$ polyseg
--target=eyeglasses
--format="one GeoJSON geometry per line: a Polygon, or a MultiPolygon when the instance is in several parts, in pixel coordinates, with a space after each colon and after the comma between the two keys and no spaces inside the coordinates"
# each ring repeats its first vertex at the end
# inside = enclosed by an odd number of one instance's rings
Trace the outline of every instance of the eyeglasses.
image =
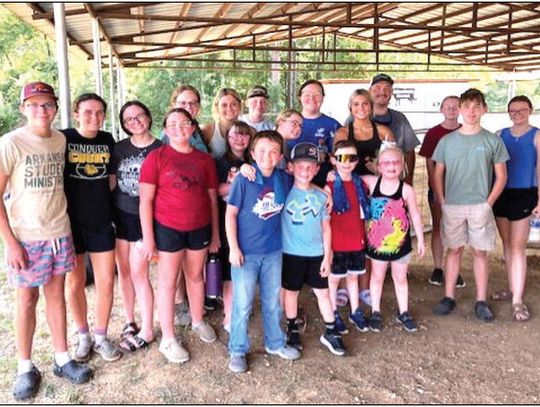
{"type": "Polygon", "coordinates": [[[197,101],[177,101],[176,104],[181,107],[191,107],[191,108],[199,106],[199,102],[197,101]]]}
{"type": "Polygon", "coordinates": [[[184,120],[186,121],[176,122],[172,122],[167,124],[166,127],[174,129],[175,128],[187,128],[192,126],[192,122],[188,120],[184,120]]]}
{"type": "Polygon", "coordinates": [[[290,123],[294,126],[302,128],[303,127],[303,123],[293,119],[288,119],[283,121],[290,123]]]}
{"type": "Polygon", "coordinates": [[[140,123],[141,122],[147,117],[145,113],[140,113],[136,115],[137,116],[126,118],[122,122],[126,125],[130,125],[134,124],[135,120],[140,123]]]}
{"type": "Polygon", "coordinates": [[[314,93],[308,92],[304,92],[300,95],[310,98],[313,98],[317,99],[322,98],[323,94],[319,92],[314,93]]]}
{"type": "Polygon", "coordinates": [[[386,166],[395,165],[393,166],[401,165],[402,161],[400,160],[390,160],[386,161],[382,161],[378,163],[382,166],[386,166]]]}
{"type": "Polygon", "coordinates": [[[239,139],[239,138],[248,139],[250,138],[250,134],[242,133],[232,132],[232,131],[228,133],[228,136],[232,138],[239,139]]]}
{"type": "Polygon", "coordinates": [[[358,155],[354,154],[339,154],[341,155],[336,155],[334,156],[336,161],[340,163],[353,163],[358,161],[359,160],[358,155]]]}
{"type": "Polygon", "coordinates": [[[508,111],[510,115],[521,114],[527,113],[529,110],[528,108],[524,108],[522,109],[514,110],[510,110],[508,111]]]}
{"type": "Polygon", "coordinates": [[[33,103],[28,103],[24,105],[29,109],[33,111],[37,111],[40,107],[45,110],[55,110],[57,107],[56,103],[52,102],[49,102],[41,104],[33,103]]]}

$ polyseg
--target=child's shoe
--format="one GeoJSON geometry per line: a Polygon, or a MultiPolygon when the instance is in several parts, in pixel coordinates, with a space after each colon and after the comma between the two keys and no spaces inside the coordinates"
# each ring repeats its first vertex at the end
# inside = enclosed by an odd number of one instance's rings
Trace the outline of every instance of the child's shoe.
{"type": "Polygon", "coordinates": [[[444,297],[435,307],[433,310],[434,314],[439,315],[446,315],[453,311],[456,306],[456,301],[453,299],[449,297],[444,297]]]}
{"type": "Polygon", "coordinates": [[[295,348],[299,350],[303,349],[300,338],[300,333],[298,327],[299,326],[293,326],[292,328],[288,330],[287,335],[287,340],[286,344],[295,348]]]}
{"type": "Polygon", "coordinates": [[[382,316],[380,312],[372,312],[371,316],[369,318],[369,330],[377,333],[382,331],[383,327],[382,320],[382,316]]]}
{"type": "Polygon", "coordinates": [[[406,311],[396,317],[396,321],[403,326],[404,329],[408,332],[414,332],[418,331],[418,327],[416,322],[409,313],[410,312],[406,311]]]}
{"type": "Polygon", "coordinates": [[[338,333],[326,333],[320,337],[320,342],[324,345],[329,349],[332,354],[339,356],[343,356],[347,353],[343,343],[341,335],[338,333]]]}
{"type": "Polygon", "coordinates": [[[443,271],[441,268],[434,268],[434,269],[428,281],[430,284],[438,286],[442,286],[444,282],[443,271]]]}
{"type": "Polygon", "coordinates": [[[368,322],[365,317],[362,310],[359,308],[357,308],[354,313],[350,314],[348,318],[349,322],[353,323],[357,330],[361,332],[366,332],[369,330],[368,326],[368,322]]]}
{"type": "Polygon", "coordinates": [[[334,312],[335,320],[335,325],[336,329],[341,335],[348,334],[349,332],[348,328],[346,326],[337,311],[334,312]]]}

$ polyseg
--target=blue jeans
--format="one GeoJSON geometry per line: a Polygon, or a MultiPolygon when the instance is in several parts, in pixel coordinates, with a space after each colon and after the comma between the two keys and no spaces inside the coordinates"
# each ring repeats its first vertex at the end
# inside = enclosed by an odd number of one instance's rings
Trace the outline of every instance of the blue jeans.
{"type": "Polygon", "coordinates": [[[260,295],[264,332],[264,342],[266,347],[271,350],[275,350],[285,346],[285,334],[280,326],[281,310],[279,299],[281,285],[282,251],[275,251],[268,254],[260,255],[245,255],[243,267],[231,267],[233,294],[231,324],[231,333],[229,341],[229,351],[232,356],[243,356],[249,351],[250,345],[248,334],[249,320],[256,292],[257,281],[260,285],[260,295]]]}

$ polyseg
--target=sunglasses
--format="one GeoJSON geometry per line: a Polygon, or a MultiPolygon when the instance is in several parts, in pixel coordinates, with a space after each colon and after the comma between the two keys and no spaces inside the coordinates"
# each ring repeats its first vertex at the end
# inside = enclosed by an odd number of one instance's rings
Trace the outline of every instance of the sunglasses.
{"type": "Polygon", "coordinates": [[[341,163],[356,162],[359,160],[358,155],[354,154],[341,154],[339,155],[335,155],[334,157],[337,162],[341,163]]]}

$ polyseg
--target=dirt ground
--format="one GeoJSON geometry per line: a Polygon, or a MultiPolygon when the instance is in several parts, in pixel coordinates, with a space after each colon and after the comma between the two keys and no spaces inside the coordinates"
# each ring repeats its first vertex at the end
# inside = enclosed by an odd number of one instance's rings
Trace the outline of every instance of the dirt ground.
{"type": "MultiPolygon", "coordinates": [[[[458,307],[452,315],[438,318],[430,311],[443,294],[443,288],[429,285],[427,281],[431,268],[429,256],[421,262],[412,261],[410,277],[410,309],[422,328],[415,334],[407,333],[394,323],[396,307],[391,280],[386,281],[383,302],[384,330],[378,334],[353,331],[343,338],[349,352],[346,357],[337,357],[329,353],[319,342],[322,326],[314,296],[307,290],[302,291],[301,302],[308,312],[308,325],[303,337],[304,349],[301,360],[289,362],[264,354],[259,309],[255,311],[251,327],[252,351],[249,355],[250,371],[239,376],[227,370],[227,333],[220,328],[218,341],[212,344],[203,343],[188,329],[177,329],[178,333],[193,358],[184,365],[169,365],[158,350],[158,342],[154,342],[149,349],[125,355],[118,362],[106,363],[96,356],[90,363],[96,373],[90,383],[80,386],[68,385],[51,372],[52,354],[41,301],[35,342],[34,359],[44,376],[42,386],[34,402],[51,404],[66,403],[190,403],[235,403],[309,404],[406,403],[540,403],[539,380],[540,307],[534,299],[540,289],[539,258],[532,252],[528,258],[529,272],[526,300],[533,318],[527,323],[512,322],[509,303],[492,303],[497,320],[489,324],[478,322],[473,313],[474,290],[470,254],[466,255],[462,273],[468,285],[458,291],[458,307]]],[[[0,349],[0,403],[12,403],[11,387],[16,367],[13,322],[13,294],[3,272],[0,281],[0,339],[3,345],[0,349]]],[[[499,250],[491,259],[490,292],[505,284],[499,250]]],[[[122,325],[120,300],[116,299],[110,332],[111,336],[117,340],[122,325]]],[[[209,314],[209,321],[217,328],[221,324],[221,309],[209,314]]],[[[70,344],[72,351],[77,340],[70,323],[70,344]]],[[[89,289],[89,302],[93,303],[94,287],[89,289]]]]}

